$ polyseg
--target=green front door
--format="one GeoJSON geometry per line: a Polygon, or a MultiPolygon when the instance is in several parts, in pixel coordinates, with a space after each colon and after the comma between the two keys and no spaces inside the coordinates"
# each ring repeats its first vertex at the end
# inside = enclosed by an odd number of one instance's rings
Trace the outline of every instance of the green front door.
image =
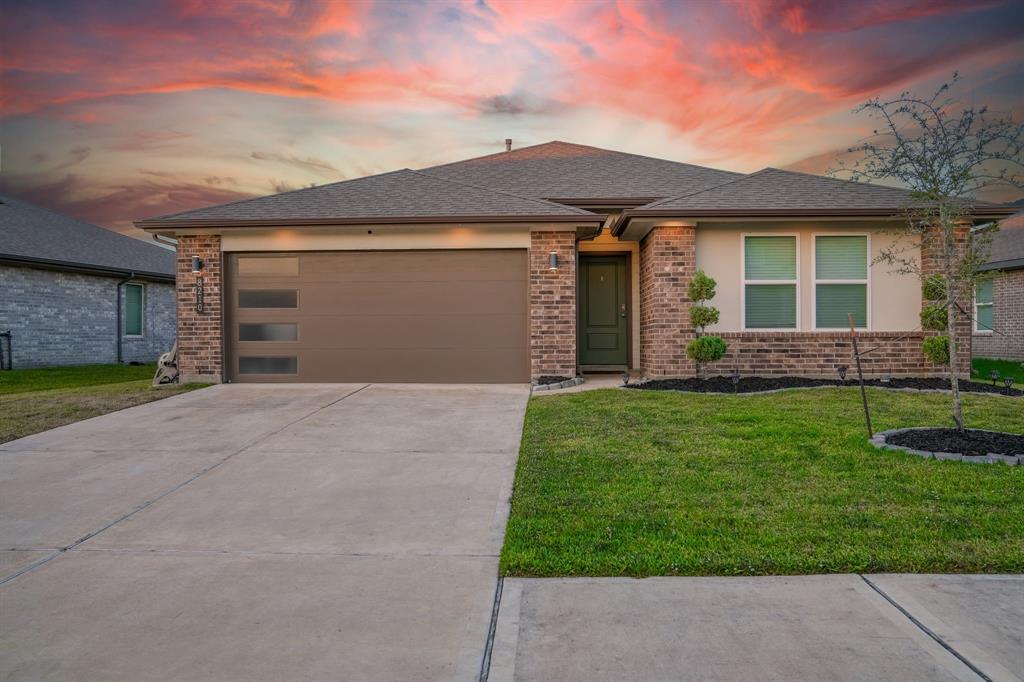
{"type": "Polygon", "coordinates": [[[625,255],[594,256],[580,255],[579,306],[580,365],[628,365],[628,334],[627,263],[625,255]]]}

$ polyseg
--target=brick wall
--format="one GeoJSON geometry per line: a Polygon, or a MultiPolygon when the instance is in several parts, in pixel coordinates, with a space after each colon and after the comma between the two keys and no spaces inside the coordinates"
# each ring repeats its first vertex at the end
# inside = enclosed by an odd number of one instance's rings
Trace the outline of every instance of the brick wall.
{"type": "MultiPolygon", "coordinates": [[[[837,377],[837,367],[847,365],[851,376],[855,376],[855,364],[849,332],[733,332],[720,334],[729,347],[723,359],[706,367],[707,375],[730,374],[735,368],[743,375],[767,376],[772,375],[789,375],[837,377]]],[[[924,332],[857,332],[859,351],[878,348],[862,358],[862,367],[866,377],[890,372],[895,376],[918,376],[942,373],[945,369],[928,363],[921,349],[921,343],[925,336],[924,332]]]]}
{"type": "Polygon", "coordinates": [[[973,335],[973,356],[1024,361],[1024,269],[1004,272],[993,280],[993,321],[994,333],[973,335]]]}
{"type": "MultiPolygon", "coordinates": [[[[118,278],[17,266],[0,266],[0,279],[3,283],[3,291],[0,295],[0,330],[11,330],[14,368],[23,368],[101,363],[115,363],[117,359],[117,332],[116,310],[118,278]]],[[[174,286],[169,283],[140,282],[145,286],[144,330],[142,338],[122,337],[123,361],[155,362],[160,353],[169,350],[174,340],[174,286]]]]}
{"type": "MultiPolygon", "coordinates": [[[[942,273],[943,269],[941,254],[941,243],[938,228],[936,231],[927,236],[922,241],[921,266],[922,273],[926,276],[933,273],[942,273]]],[[[971,361],[972,323],[968,316],[964,316],[950,332],[956,334],[958,342],[958,371],[969,374],[971,361]]],[[[967,224],[956,228],[954,233],[957,247],[961,252],[965,249],[970,237],[970,228],[967,224]]],[[[973,292],[962,292],[957,295],[960,306],[965,310],[971,310],[973,292]]],[[[919,326],[921,320],[913,320],[913,326],[919,326]]],[[[926,335],[934,335],[938,332],[927,332],[926,335]]],[[[922,307],[927,303],[922,297],[922,307]]]]}
{"type": "Polygon", "coordinates": [[[640,363],[648,377],[694,375],[695,365],[685,354],[685,345],[694,335],[689,319],[690,302],[686,296],[687,285],[695,270],[695,231],[693,227],[655,227],[642,241],[640,247],[640,363]]]}
{"type": "Polygon", "coordinates": [[[223,367],[222,261],[219,235],[190,235],[178,237],[177,278],[178,361],[181,382],[199,381],[208,382],[219,382],[223,380],[223,367]],[[204,313],[196,312],[196,277],[192,272],[192,256],[199,256],[204,264],[202,275],[204,282],[204,313]]]}
{"type": "Polygon", "coordinates": [[[542,375],[575,376],[577,371],[576,342],[577,309],[575,231],[531,232],[530,265],[530,333],[531,375],[535,378],[542,375]],[[549,268],[549,254],[552,250],[558,254],[558,266],[554,271],[549,268]]]}

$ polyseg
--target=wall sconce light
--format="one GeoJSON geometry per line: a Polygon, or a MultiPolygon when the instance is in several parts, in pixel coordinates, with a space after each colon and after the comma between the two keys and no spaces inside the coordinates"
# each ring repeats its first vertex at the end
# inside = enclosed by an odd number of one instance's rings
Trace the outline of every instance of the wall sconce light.
{"type": "Polygon", "coordinates": [[[558,255],[556,251],[551,251],[549,254],[549,270],[556,270],[558,266],[558,255]]]}
{"type": "Polygon", "coordinates": [[[203,261],[197,256],[192,256],[192,274],[200,274],[203,268],[203,261]]]}

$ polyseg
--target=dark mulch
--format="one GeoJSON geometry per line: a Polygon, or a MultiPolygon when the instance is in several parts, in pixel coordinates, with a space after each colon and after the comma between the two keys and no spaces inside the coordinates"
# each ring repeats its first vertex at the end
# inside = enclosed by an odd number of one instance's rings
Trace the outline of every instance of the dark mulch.
{"type": "Polygon", "coordinates": [[[961,433],[952,428],[931,428],[910,430],[887,436],[886,443],[931,452],[959,453],[964,455],[981,456],[991,453],[1010,455],[1024,455],[1024,435],[968,429],[961,433]]]}
{"type": "MultiPolygon", "coordinates": [[[[695,392],[748,393],[791,388],[826,386],[857,386],[859,382],[848,377],[845,382],[835,379],[784,376],[771,378],[749,377],[741,377],[737,386],[730,377],[711,377],[706,379],[694,378],[653,380],[636,384],[631,384],[626,388],[648,390],[669,390],[695,392]]],[[[921,390],[930,389],[950,390],[949,380],[941,378],[893,378],[884,383],[881,379],[865,379],[865,385],[876,387],[894,389],[908,388],[921,390]]],[[[1024,390],[995,387],[990,384],[961,380],[959,386],[961,391],[979,393],[996,393],[1006,395],[1023,396],[1024,390]]]]}
{"type": "Polygon", "coordinates": [[[572,377],[553,375],[542,375],[537,380],[537,385],[547,385],[560,383],[572,379],[572,377]]]}

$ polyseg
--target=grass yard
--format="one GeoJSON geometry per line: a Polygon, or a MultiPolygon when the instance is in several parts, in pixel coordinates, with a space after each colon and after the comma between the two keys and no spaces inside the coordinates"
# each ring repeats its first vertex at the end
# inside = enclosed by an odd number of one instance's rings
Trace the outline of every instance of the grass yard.
{"type": "Polygon", "coordinates": [[[1016,388],[1024,388],[1024,363],[1020,362],[987,358],[973,358],[972,363],[972,378],[979,381],[990,382],[991,371],[995,368],[999,373],[1001,384],[1001,379],[1009,376],[1014,378],[1016,388]]]}
{"type": "MultiPolygon", "coordinates": [[[[616,390],[602,390],[530,400],[502,561],[503,574],[529,576],[609,576],[785,574],[848,572],[1024,572],[1024,467],[928,461],[912,455],[877,450],[867,444],[859,393],[855,388],[801,389],[766,395],[731,396],[616,390]]],[[[868,389],[876,430],[905,426],[950,424],[948,395],[868,389]]],[[[968,426],[1024,432],[1024,399],[965,395],[964,408],[968,426]]]]}
{"type": "Polygon", "coordinates": [[[9,441],[77,421],[140,404],[154,401],[205,386],[201,384],[155,388],[150,385],[156,364],[136,366],[120,365],[95,365],[71,367],[15,370],[0,372],[0,444],[9,441]]]}

